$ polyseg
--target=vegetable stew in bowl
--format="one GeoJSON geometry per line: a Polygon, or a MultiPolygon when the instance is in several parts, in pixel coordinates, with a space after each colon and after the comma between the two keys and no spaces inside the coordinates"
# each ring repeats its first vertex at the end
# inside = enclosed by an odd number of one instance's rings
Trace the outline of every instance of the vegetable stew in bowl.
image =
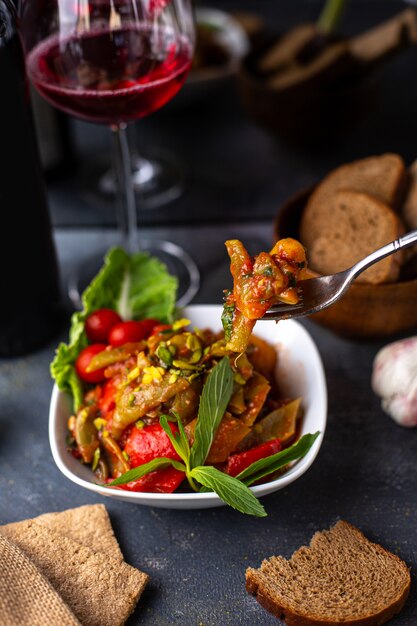
{"type": "MultiPolygon", "coordinates": [[[[317,454],[324,433],[326,414],[326,394],[323,370],[317,350],[305,330],[297,323],[261,324],[244,352],[239,353],[228,351],[221,324],[221,306],[190,306],[172,320],[150,317],[130,320],[116,312],[124,309],[109,301],[97,303],[93,283],[86,298],[82,334],[72,333],[72,343],[60,345],[52,367],[57,383],[52,396],[50,418],[50,440],[54,458],[61,470],[73,481],[101,494],[140,503],[179,508],[199,508],[227,503],[241,512],[261,516],[266,514],[257,497],[285,486],[306,470],[317,454]],[[88,310],[89,301],[94,302],[94,309],[88,310]],[[81,338],[77,351],[73,343],[81,338]]],[[[99,294],[110,292],[104,288],[115,282],[109,263],[98,278],[99,294]]],[[[134,270],[129,277],[130,285],[135,283],[134,270]]],[[[82,314],[75,314],[77,324],[82,314]]]]}

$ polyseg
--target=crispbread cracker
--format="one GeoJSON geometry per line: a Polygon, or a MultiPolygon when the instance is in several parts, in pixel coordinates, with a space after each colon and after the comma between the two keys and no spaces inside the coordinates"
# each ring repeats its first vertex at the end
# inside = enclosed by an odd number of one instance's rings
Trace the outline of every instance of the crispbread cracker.
{"type": "Polygon", "coordinates": [[[16,545],[0,535],[0,623],[4,626],[82,626],[49,582],[36,567],[16,545]]]}
{"type": "MultiPolygon", "coordinates": [[[[119,561],[123,561],[123,555],[113,531],[108,513],[105,506],[102,504],[80,506],[60,512],[52,512],[40,515],[32,520],[47,527],[51,530],[58,532],[81,544],[108,555],[119,561]]],[[[20,524],[19,521],[14,524],[20,524]]]]}
{"type": "Polygon", "coordinates": [[[0,533],[13,542],[28,556],[53,586],[84,626],[118,626],[124,623],[133,610],[148,580],[148,576],[124,562],[120,562],[106,555],[96,552],[77,542],[32,520],[27,520],[16,524],[6,525],[0,528],[0,533]]]}

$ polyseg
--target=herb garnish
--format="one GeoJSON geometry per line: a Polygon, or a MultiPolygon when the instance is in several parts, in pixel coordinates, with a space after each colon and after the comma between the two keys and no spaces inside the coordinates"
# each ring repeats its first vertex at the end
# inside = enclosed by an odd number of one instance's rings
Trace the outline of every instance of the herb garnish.
{"type": "Polygon", "coordinates": [[[222,325],[225,332],[225,339],[227,340],[230,338],[233,326],[233,319],[235,311],[235,304],[233,301],[229,301],[232,292],[229,290],[224,290],[224,299],[225,303],[223,307],[221,318],[222,325]]]}
{"type": "Polygon", "coordinates": [[[194,443],[191,450],[190,459],[192,467],[203,465],[206,459],[213,441],[219,425],[229,403],[233,390],[233,374],[228,356],[224,358],[214,367],[205,384],[201,395],[196,426],[194,443]]]}
{"type": "Polygon", "coordinates": [[[204,386],[200,402],[194,442],[190,445],[179,415],[175,414],[178,427],[178,433],[172,433],[168,423],[171,416],[160,416],[160,423],[183,463],[167,458],[158,458],[128,471],[110,483],[109,486],[122,485],[138,479],[153,471],[171,466],[184,472],[192,489],[197,492],[213,491],[225,502],[240,512],[261,517],[268,515],[263,506],[249,488],[251,484],[276,471],[294,460],[302,458],[312,446],[319,433],[305,435],[293,445],[275,454],[255,462],[235,478],[211,466],[203,465],[206,459],[220,423],[231,397],[233,389],[233,371],[228,357],[224,357],[210,372],[204,386]]]}

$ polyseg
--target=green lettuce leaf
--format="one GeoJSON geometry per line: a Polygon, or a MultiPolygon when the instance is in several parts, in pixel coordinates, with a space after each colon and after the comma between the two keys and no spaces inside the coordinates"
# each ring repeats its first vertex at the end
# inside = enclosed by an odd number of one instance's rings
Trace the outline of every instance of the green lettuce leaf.
{"type": "Polygon", "coordinates": [[[75,372],[74,363],[81,350],[88,345],[85,329],[85,320],[95,310],[102,308],[110,308],[116,310],[124,320],[132,319],[155,318],[164,323],[172,322],[175,307],[177,284],[177,279],[169,274],[166,266],[156,258],[141,252],[130,255],[121,248],[112,248],[105,257],[103,266],[82,295],[82,310],[72,314],[68,345],[62,342],[58,347],[51,368],[51,374],[60,389],[68,392],[74,397],[74,409],[78,409],[82,401],[83,385],[75,372]]]}

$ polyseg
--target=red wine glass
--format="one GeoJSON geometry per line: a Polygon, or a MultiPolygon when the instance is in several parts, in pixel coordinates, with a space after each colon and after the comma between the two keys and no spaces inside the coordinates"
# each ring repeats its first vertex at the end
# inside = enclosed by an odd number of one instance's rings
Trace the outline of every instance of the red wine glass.
{"type": "MultiPolygon", "coordinates": [[[[130,252],[146,251],[160,258],[179,279],[179,304],[183,305],[192,299],[199,287],[199,271],[193,259],[181,248],[172,242],[144,240],[138,237],[134,187],[132,181],[130,155],[126,132],[127,125],[156,111],[172,99],[183,85],[191,66],[195,37],[195,29],[191,0],[24,0],[21,11],[21,33],[25,51],[28,75],[34,86],[44,98],[57,108],[86,121],[107,125],[112,130],[115,172],[117,183],[117,219],[124,247],[130,252]]],[[[105,250],[96,262],[80,269],[71,278],[70,297],[78,305],[80,294],[102,262],[105,250]]]]}

